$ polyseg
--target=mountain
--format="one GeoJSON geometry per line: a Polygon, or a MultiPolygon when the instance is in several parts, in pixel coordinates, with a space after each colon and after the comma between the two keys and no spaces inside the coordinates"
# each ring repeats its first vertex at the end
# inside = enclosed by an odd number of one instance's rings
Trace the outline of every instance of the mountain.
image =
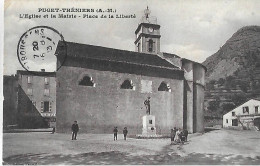
{"type": "Polygon", "coordinates": [[[210,122],[217,120],[219,124],[223,123],[221,119],[223,115],[244,102],[250,99],[255,98],[260,98],[260,26],[247,26],[240,29],[235,33],[226,42],[216,53],[206,59],[203,63],[207,68],[207,71],[205,79],[206,83],[205,94],[205,120],[207,126],[207,122],[213,124],[210,122]]]}
{"type": "Polygon", "coordinates": [[[207,68],[206,78],[206,82],[209,82],[211,80],[217,80],[220,78],[225,78],[228,76],[237,76],[240,78],[254,79],[255,75],[255,69],[258,70],[260,66],[260,26],[247,26],[240,29],[235,33],[232,36],[216,53],[206,59],[203,63],[207,68]]]}

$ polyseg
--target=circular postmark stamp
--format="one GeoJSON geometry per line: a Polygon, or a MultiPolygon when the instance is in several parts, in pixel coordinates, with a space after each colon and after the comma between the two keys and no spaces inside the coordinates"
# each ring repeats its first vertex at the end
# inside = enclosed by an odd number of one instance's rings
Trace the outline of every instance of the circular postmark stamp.
{"type": "Polygon", "coordinates": [[[36,26],[26,31],[20,38],[17,48],[17,56],[20,63],[24,69],[37,75],[41,70],[41,76],[44,70],[46,74],[58,71],[66,59],[67,54],[67,50],[66,43],[62,34],[55,29],[51,27],[45,26],[36,26]],[[61,54],[62,54],[58,63],[57,52],[58,47],[61,54]]]}

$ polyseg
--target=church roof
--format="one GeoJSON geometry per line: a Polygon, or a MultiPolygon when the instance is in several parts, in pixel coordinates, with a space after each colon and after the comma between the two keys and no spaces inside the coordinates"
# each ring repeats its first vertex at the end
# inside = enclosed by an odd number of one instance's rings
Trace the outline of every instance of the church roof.
{"type": "MultiPolygon", "coordinates": [[[[155,54],[149,54],[130,51],[116,49],[90,45],[71,42],[66,42],[67,52],[67,56],[72,58],[97,59],[95,60],[109,61],[127,63],[138,65],[144,65],[157,67],[164,68],[170,68],[180,70],[178,67],[172,64],[159,56],[155,54]]],[[[56,54],[60,54],[58,53],[62,50],[59,50],[59,45],[56,51],[56,54]]],[[[60,45],[61,41],[59,44],[60,45]]]]}
{"type": "Polygon", "coordinates": [[[29,75],[42,76],[51,77],[55,77],[56,76],[56,72],[47,72],[43,71],[45,72],[41,71],[31,71],[21,70],[17,70],[17,74],[25,75],[29,75]]]}

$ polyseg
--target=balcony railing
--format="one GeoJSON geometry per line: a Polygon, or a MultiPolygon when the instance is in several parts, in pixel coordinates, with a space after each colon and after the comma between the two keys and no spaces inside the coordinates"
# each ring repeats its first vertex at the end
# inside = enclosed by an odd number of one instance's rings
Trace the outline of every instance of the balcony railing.
{"type": "Polygon", "coordinates": [[[157,18],[154,16],[149,16],[147,19],[146,16],[143,16],[140,21],[140,23],[146,23],[157,24],[157,18]]]}

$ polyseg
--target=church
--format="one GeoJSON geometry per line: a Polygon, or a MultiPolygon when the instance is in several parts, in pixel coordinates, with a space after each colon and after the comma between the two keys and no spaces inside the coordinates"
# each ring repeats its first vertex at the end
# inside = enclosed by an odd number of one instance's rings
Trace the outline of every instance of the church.
{"type": "Polygon", "coordinates": [[[149,96],[150,100],[150,113],[156,117],[155,125],[158,134],[168,134],[173,127],[186,129],[191,133],[200,132],[204,132],[204,88],[205,84],[204,80],[206,69],[202,64],[186,59],[180,57],[174,54],[161,52],[160,47],[160,25],[157,24],[156,18],[152,17],[148,8],[142,18],[135,31],[136,38],[134,42],[135,46],[135,51],[129,51],[77,43],[71,42],[59,42],[56,52],[58,66],[62,65],[56,73],[57,90],[56,91],[56,128],[57,132],[70,132],[73,121],[77,120],[80,128],[80,132],[95,133],[112,133],[114,127],[117,126],[120,134],[124,127],[128,128],[129,134],[142,134],[142,118],[146,113],[144,102],[149,96]]]}

